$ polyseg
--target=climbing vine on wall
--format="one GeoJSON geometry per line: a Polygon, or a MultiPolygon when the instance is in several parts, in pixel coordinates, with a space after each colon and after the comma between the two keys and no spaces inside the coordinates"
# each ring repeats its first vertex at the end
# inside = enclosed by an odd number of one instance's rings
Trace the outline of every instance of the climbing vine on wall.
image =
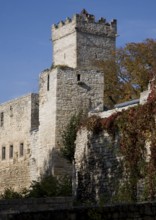
{"type": "Polygon", "coordinates": [[[65,129],[62,134],[62,143],[63,147],[61,148],[61,152],[64,158],[66,158],[71,164],[74,158],[75,148],[75,144],[76,136],[80,123],[80,122],[85,115],[86,114],[81,111],[80,110],[78,114],[74,114],[70,119],[65,129]]]}
{"type": "Polygon", "coordinates": [[[148,200],[152,200],[156,198],[156,120],[156,90],[153,85],[151,92],[149,96],[146,104],[132,107],[127,110],[113,114],[110,117],[102,119],[95,115],[90,117],[85,123],[86,128],[96,134],[97,134],[103,130],[107,131],[111,135],[113,139],[117,133],[120,137],[119,145],[120,149],[120,152],[124,159],[124,166],[125,178],[129,185],[131,190],[129,192],[131,201],[137,201],[137,187],[140,180],[146,185],[146,195],[144,199],[148,200]]]}

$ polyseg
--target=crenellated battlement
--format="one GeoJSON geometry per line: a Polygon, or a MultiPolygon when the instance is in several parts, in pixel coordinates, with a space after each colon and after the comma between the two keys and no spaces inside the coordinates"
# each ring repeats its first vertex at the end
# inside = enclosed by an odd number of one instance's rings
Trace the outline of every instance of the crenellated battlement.
{"type": "MultiPolygon", "coordinates": [[[[82,24],[86,26],[91,26],[92,24],[94,28],[100,26],[101,31],[99,32],[102,32],[102,27],[103,29],[103,34],[107,34],[110,35],[110,32],[116,34],[117,26],[117,21],[118,20],[114,19],[110,22],[106,22],[108,21],[106,19],[102,17],[98,20],[96,22],[94,14],[93,16],[91,13],[90,15],[84,8],[80,14],[76,14],[71,18],[68,17],[64,20],[66,21],[61,21],[57,24],[54,24],[52,27],[53,32],[58,31],[56,30],[60,29],[61,32],[63,30],[59,28],[61,28],[64,27],[64,28],[71,23],[76,25],[76,31],[77,29],[82,27],[82,24]]],[[[68,29],[68,26],[67,27],[68,29]]]]}
{"type": "Polygon", "coordinates": [[[73,17],[72,19],[68,17],[64,20],[66,21],[61,21],[57,24],[53,24],[52,27],[53,29],[57,29],[72,22],[72,21],[76,19],[73,17]]]}
{"type": "Polygon", "coordinates": [[[74,68],[78,67],[93,68],[93,61],[98,60],[108,59],[111,55],[111,51],[115,50],[115,42],[117,34],[117,22],[115,19],[109,22],[103,17],[98,20],[96,20],[94,15],[89,14],[84,8],[80,14],[76,14],[71,18],[67,17],[64,21],[60,21],[59,23],[52,26],[52,31],[53,53],[53,62],[54,66],[61,65],[65,65],[74,68]]]}

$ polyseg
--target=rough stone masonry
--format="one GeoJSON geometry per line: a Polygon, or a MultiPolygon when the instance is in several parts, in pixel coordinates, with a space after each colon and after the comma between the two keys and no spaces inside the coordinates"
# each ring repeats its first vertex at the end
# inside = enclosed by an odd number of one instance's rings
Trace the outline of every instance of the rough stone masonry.
{"type": "Polygon", "coordinates": [[[43,175],[50,173],[54,175],[62,175],[65,173],[71,173],[71,165],[66,162],[60,155],[59,150],[61,146],[61,133],[72,115],[76,112],[83,109],[90,111],[98,106],[99,110],[103,111],[104,74],[94,66],[94,61],[107,59],[111,56],[111,52],[115,50],[115,45],[117,29],[117,23],[114,19],[110,24],[103,18],[96,21],[94,15],[89,14],[85,9],[79,14],[74,15],[72,19],[68,18],[64,21],[62,21],[52,27],[53,57],[53,63],[51,67],[40,74],[39,79],[39,93],[26,95],[0,105],[0,189],[1,193],[5,188],[11,187],[18,191],[25,187],[29,187],[32,180],[37,180],[43,175]]]}

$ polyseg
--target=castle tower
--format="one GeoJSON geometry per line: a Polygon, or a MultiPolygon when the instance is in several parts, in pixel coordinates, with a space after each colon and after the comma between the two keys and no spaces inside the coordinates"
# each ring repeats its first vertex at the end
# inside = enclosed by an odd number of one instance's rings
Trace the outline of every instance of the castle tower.
{"type": "Polygon", "coordinates": [[[52,174],[57,176],[67,174],[71,174],[71,165],[65,159],[61,157],[60,150],[62,146],[62,131],[66,129],[66,126],[72,116],[82,110],[88,111],[93,110],[103,111],[104,75],[99,69],[94,67],[94,61],[108,59],[111,55],[111,51],[115,49],[116,24],[116,20],[108,24],[103,18],[96,22],[94,16],[87,13],[84,9],[80,14],[75,15],[72,19],[67,18],[65,22],[61,22],[57,25],[54,25],[52,29],[53,51],[53,64],[51,68],[44,71],[40,74],[39,85],[39,94],[30,94],[25,96],[0,105],[0,157],[1,161],[0,176],[0,193],[6,188],[12,188],[18,191],[25,187],[29,187],[33,180],[37,180],[44,175],[52,174]]]}
{"type": "Polygon", "coordinates": [[[71,172],[70,165],[63,160],[59,154],[60,147],[62,147],[61,136],[62,132],[65,128],[71,117],[75,113],[81,110],[91,110],[97,108],[102,111],[103,109],[104,74],[93,67],[93,60],[97,59],[100,60],[107,59],[111,55],[111,51],[115,49],[116,20],[109,24],[103,19],[101,19],[96,23],[94,16],[89,14],[84,10],[79,15],[75,15],[72,20],[68,18],[65,22],[60,22],[57,27],[55,24],[52,29],[53,49],[53,68],[52,68],[41,73],[40,78],[39,103],[39,123],[40,121],[39,132],[38,165],[40,173],[50,172],[54,175],[60,175],[68,171],[71,172]]]}
{"type": "Polygon", "coordinates": [[[53,54],[53,60],[54,66],[61,65],[67,66],[75,68],[79,67],[80,68],[89,68],[93,69],[95,67],[94,62],[97,60],[103,60],[108,58],[111,56],[111,52],[115,50],[115,45],[117,29],[117,23],[115,19],[110,23],[106,22],[104,18],[99,19],[101,20],[95,21],[94,15],[89,14],[85,9],[79,14],[74,15],[72,19],[68,18],[64,21],[59,22],[58,25],[53,25],[52,30],[53,54]]]}

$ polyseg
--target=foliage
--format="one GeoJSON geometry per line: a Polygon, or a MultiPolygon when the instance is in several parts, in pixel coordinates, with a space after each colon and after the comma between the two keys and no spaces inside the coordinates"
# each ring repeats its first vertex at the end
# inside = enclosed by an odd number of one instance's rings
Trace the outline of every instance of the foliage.
{"type": "Polygon", "coordinates": [[[120,111],[119,113],[115,113],[111,115],[107,118],[101,119],[101,125],[103,129],[107,130],[107,131],[110,135],[114,137],[116,132],[118,129],[118,128],[116,124],[116,118],[120,115],[120,111]]]}
{"type": "Polygon", "coordinates": [[[7,188],[3,191],[5,192],[0,195],[0,199],[18,199],[23,197],[22,193],[17,193],[19,192],[13,191],[15,190],[11,188],[7,188]]]}
{"type": "Polygon", "coordinates": [[[82,117],[82,112],[79,113],[72,116],[64,131],[63,130],[62,139],[63,147],[61,149],[62,154],[64,158],[65,158],[70,162],[72,163],[73,159],[74,159],[75,145],[76,136],[78,129],[79,128],[82,117]]]}
{"type": "Polygon", "coordinates": [[[71,177],[67,176],[62,176],[64,177],[59,177],[58,182],[58,196],[72,196],[72,181],[71,177]]]}
{"type": "Polygon", "coordinates": [[[114,104],[123,102],[132,99],[138,98],[140,93],[146,89],[149,81],[155,74],[156,70],[156,40],[148,39],[140,43],[128,43],[125,47],[117,49],[112,55],[112,58],[109,60],[96,62],[96,65],[101,68],[104,73],[105,80],[104,97],[105,105],[109,108],[113,108],[114,104]]]}
{"type": "Polygon", "coordinates": [[[109,134],[114,136],[114,135],[116,131],[117,127],[115,123],[115,119],[117,118],[120,113],[117,113],[113,114],[107,118],[100,118],[99,116],[95,115],[93,115],[85,120],[83,122],[81,125],[86,127],[88,131],[92,131],[94,134],[98,134],[104,129],[105,131],[106,129],[109,134]]]}
{"type": "Polygon", "coordinates": [[[105,220],[105,218],[103,214],[103,207],[101,206],[99,207],[90,209],[88,212],[88,215],[89,219],[94,220],[105,220]]]}
{"type": "Polygon", "coordinates": [[[113,196],[112,201],[114,203],[132,203],[134,202],[131,196],[131,186],[130,182],[126,181],[121,183],[120,183],[119,187],[116,191],[116,194],[113,196]]]}
{"type": "Polygon", "coordinates": [[[101,130],[102,132],[101,119],[101,118],[95,115],[92,116],[82,122],[84,123],[80,125],[82,125],[85,124],[87,129],[87,130],[91,131],[95,134],[98,134],[101,130]]]}
{"type": "Polygon", "coordinates": [[[10,188],[6,188],[3,194],[0,195],[0,199],[11,199],[28,198],[35,197],[33,198],[48,197],[67,196],[71,196],[72,194],[72,185],[71,178],[70,178],[67,176],[62,177],[58,178],[51,176],[47,176],[43,178],[42,177],[41,181],[33,181],[29,189],[24,189],[20,192],[16,192],[14,189],[10,188]]]}
{"type": "Polygon", "coordinates": [[[65,176],[58,179],[56,177],[50,176],[48,176],[43,178],[42,177],[41,181],[33,181],[30,188],[27,193],[26,197],[33,197],[37,198],[42,197],[47,197],[64,196],[71,196],[72,192],[72,187],[71,180],[69,177],[65,176]]]}
{"type": "Polygon", "coordinates": [[[120,146],[120,152],[123,157],[124,169],[124,182],[125,182],[119,190],[118,196],[119,198],[127,194],[128,198],[128,201],[137,201],[137,187],[140,181],[144,180],[146,183],[146,198],[152,200],[156,198],[156,125],[155,121],[156,115],[156,89],[153,84],[152,90],[149,96],[146,104],[132,107],[119,113],[112,114],[110,117],[102,119],[96,116],[91,116],[86,123],[87,129],[97,134],[103,130],[107,131],[114,139],[117,132],[120,136],[119,144],[120,146]],[[88,127],[88,124],[92,126],[88,127]]]}
{"type": "Polygon", "coordinates": [[[104,75],[104,103],[106,108],[111,108],[118,102],[118,98],[121,92],[122,92],[120,88],[120,82],[118,78],[117,69],[117,65],[115,61],[115,54],[113,54],[111,59],[103,61],[96,61],[95,65],[103,71],[104,75]]]}

